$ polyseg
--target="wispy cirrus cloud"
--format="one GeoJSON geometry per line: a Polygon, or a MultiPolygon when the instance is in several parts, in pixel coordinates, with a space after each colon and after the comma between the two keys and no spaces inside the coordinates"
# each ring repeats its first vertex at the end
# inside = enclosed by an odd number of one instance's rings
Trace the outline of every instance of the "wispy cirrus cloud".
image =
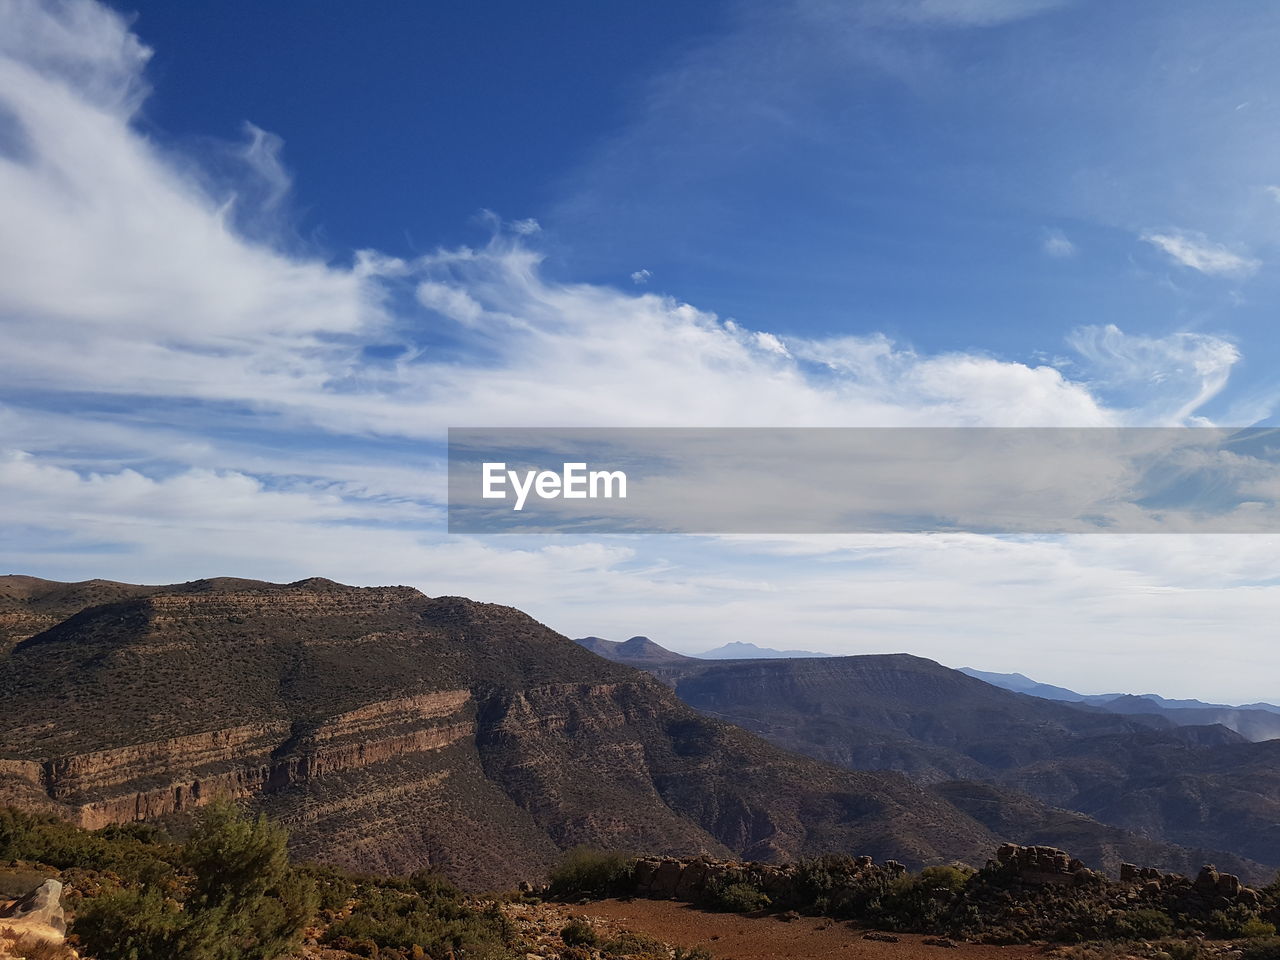
{"type": "Polygon", "coordinates": [[[953,26],[991,26],[1029,18],[1069,4],[1074,0],[888,0],[888,2],[872,3],[863,5],[868,11],[914,23],[953,26]]]}
{"type": "Polygon", "coordinates": [[[1205,235],[1194,232],[1175,230],[1163,232],[1148,231],[1142,234],[1141,239],[1162,251],[1178,264],[1210,276],[1220,276],[1240,279],[1250,276],[1262,266],[1260,261],[1231,249],[1225,245],[1211,241],[1205,235]]]}

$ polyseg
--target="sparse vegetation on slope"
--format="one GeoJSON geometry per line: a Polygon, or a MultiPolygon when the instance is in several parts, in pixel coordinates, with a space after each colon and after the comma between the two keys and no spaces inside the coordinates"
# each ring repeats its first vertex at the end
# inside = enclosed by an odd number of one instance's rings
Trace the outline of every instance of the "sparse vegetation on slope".
{"type": "MultiPolygon", "coordinates": [[[[0,900],[26,893],[52,875],[65,882],[64,902],[72,915],[70,943],[91,960],[263,960],[310,957],[394,960],[514,960],[536,948],[567,960],[615,960],[620,957],[710,960],[704,953],[674,950],[665,943],[630,932],[585,924],[575,927],[537,916],[538,901],[508,896],[470,897],[437,873],[425,869],[407,877],[371,877],[320,865],[289,863],[284,829],[260,817],[248,817],[230,803],[220,802],[202,809],[185,837],[177,838],[147,823],[88,831],[57,819],[0,806],[0,900]],[[509,915],[513,910],[526,922],[519,926],[509,915]]],[[[594,884],[612,890],[629,879],[630,858],[577,850],[560,873],[571,890],[594,884]]],[[[30,960],[71,960],[73,954],[61,944],[38,942],[16,934],[0,936],[0,957],[20,956],[30,960]]]]}

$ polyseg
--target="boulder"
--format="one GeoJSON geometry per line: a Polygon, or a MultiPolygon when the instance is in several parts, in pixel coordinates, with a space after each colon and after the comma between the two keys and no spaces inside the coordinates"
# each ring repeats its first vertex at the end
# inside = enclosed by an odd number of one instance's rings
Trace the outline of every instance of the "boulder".
{"type": "Polygon", "coordinates": [[[1193,888],[1200,893],[1213,895],[1217,893],[1218,884],[1220,876],[1215,867],[1211,865],[1204,865],[1193,883],[1193,888]]]}
{"type": "Polygon", "coordinates": [[[63,885],[59,880],[48,879],[33,891],[0,912],[0,928],[8,928],[14,932],[44,939],[61,941],[66,931],[66,922],[61,900],[63,885]]]}
{"type": "Polygon", "coordinates": [[[669,859],[661,862],[653,875],[648,896],[654,899],[674,899],[684,866],[679,860],[669,859]]]}

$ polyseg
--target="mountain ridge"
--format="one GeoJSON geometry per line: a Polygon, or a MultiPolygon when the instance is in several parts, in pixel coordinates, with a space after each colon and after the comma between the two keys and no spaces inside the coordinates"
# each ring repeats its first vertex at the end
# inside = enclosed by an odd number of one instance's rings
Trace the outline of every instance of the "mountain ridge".
{"type": "Polygon", "coordinates": [[[670,663],[687,661],[693,659],[660,646],[645,636],[634,636],[625,641],[611,641],[603,638],[591,636],[576,639],[574,642],[598,655],[615,662],[637,665],[645,663],[670,663]]]}
{"type": "Polygon", "coordinates": [[[1280,738],[1280,707],[1265,702],[1239,706],[1211,703],[1192,699],[1172,700],[1153,694],[1119,694],[1084,695],[1063,687],[1037,682],[1020,673],[1002,674],[961,667],[959,672],[1004,689],[1052,700],[1075,703],[1083,707],[1095,707],[1116,713],[1157,715],[1184,726],[1219,723],[1232,729],[1254,742],[1280,738]]]}
{"type": "Polygon", "coordinates": [[[997,792],[988,796],[989,817],[970,791],[944,795],[991,828],[1008,829],[1051,845],[1094,850],[1099,857],[1172,861],[1194,870],[1196,858],[1231,864],[1236,871],[1261,880],[1280,865],[1280,839],[1273,839],[1280,810],[1280,779],[1250,757],[1248,748],[1261,747],[1221,724],[1180,725],[1155,713],[1124,714],[1085,705],[1062,703],[1005,690],[923,658],[904,653],[807,660],[698,661],[644,666],[698,710],[742,726],[790,750],[851,768],[899,770],[936,790],[953,781],[982,782],[997,792]],[[1238,751],[1240,776],[1214,767],[1220,752],[1238,751]],[[1261,793],[1249,783],[1266,781],[1261,793]]]}
{"type": "Polygon", "coordinates": [[[404,872],[431,864],[472,887],[541,875],[565,847],[582,844],[688,855],[703,853],[774,861],[847,848],[917,864],[984,858],[997,838],[969,815],[895,772],[847,771],[787,752],[745,731],[695,712],[649,674],[603,660],[513,608],[450,597],[428,597],[409,587],[359,588],[312,580],[281,585],[249,581],[210,581],[128,590],[129,597],[84,608],[53,627],[19,641],[0,662],[0,696],[9,708],[0,723],[0,801],[57,812],[90,826],[183,814],[217,794],[230,794],[288,824],[301,855],[377,872],[404,872]]]}
{"type": "Polygon", "coordinates": [[[825,653],[802,650],[781,650],[759,646],[753,643],[741,641],[731,641],[719,647],[708,650],[696,655],[696,659],[711,660],[768,659],[810,658],[827,658],[834,655],[825,653]]]}

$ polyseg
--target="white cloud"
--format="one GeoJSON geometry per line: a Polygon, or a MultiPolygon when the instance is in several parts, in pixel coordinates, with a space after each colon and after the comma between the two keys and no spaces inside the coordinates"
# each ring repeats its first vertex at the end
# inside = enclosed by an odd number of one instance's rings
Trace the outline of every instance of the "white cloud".
{"type": "Polygon", "coordinates": [[[652,273],[647,269],[641,269],[631,273],[630,278],[633,283],[638,285],[647,283],[652,277],[652,273]]]}
{"type": "Polygon", "coordinates": [[[1126,334],[1114,325],[1082,327],[1073,332],[1069,342],[1090,365],[1096,387],[1108,389],[1127,404],[1120,422],[1130,426],[1168,426],[1207,422],[1197,416],[1197,411],[1223,390],[1234,366],[1242,359],[1238,348],[1226,339],[1205,334],[1177,333],[1160,338],[1126,334]]]}
{"type": "Polygon", "coordinates": [[[991,26],[1032,17],[1067,4],[1071,0],[893,0],[870,5],[872,10],[879,10],[908,21],[937,25],[980,26],[991,26]]]}
{"type": "Polygon", "coordinates": [[[416,287],[416,294],[420,303],[429,308],[439,312],[448,318],[468,326],[479,323],[483,317],[485,312],[482,306],[463,290],[450,287],[444,284],[432,281],[423,281],[416,287]]]}
{"type": "Polygon", "coordinates": [[[1236,252],[1221,244],[1215,243],[1200,233],[1173,231],[1161,233],[1148,231],[1141,236],[1142,240],[1158,248],[1179,264],[1208,275],[1244,278],[1255,272],[1261,265],[1260,261],[1236,252]]]}
{"type": "Polygon", "coordinates": [[[1077,252],[1076,246],[1060,229],[1052,228],[1045,231],[1042,238],[1041,247],[1043,253],[1050,257],[1057,259],[1063,259],[1073,257],[1077,252]]]}

